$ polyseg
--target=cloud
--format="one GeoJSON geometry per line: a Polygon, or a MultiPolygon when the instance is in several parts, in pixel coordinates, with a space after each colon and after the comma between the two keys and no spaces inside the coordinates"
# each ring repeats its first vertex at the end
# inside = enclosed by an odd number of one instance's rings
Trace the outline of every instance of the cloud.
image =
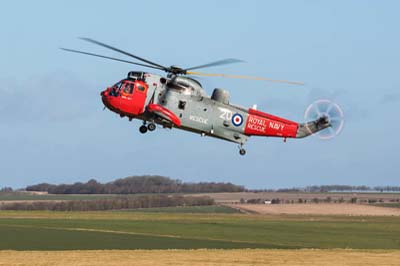
{"type": "Polygon", "coordinates": [[[383,95],[383,96],[380,101],[381,104],[391,104],[396,103],[400,101],[400,93],[390,93],[383,95]]]}

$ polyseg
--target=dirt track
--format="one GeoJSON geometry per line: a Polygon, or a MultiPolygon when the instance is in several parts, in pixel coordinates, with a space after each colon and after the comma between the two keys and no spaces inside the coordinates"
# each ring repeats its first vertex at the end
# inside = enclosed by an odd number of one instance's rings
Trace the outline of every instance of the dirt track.
{"type": "Polygon", "coordinates": [[[157,265],[161,266],[166,265],[215,266],[222,266],[235,265],[239,266],[250,265],[275,265],[318,266],[322,265],[326,266],[349,265],[354,266],[358,265],[366,266],[375,265],[398,266],[400,261],[400,251],[331,250],[242,250],[237,250],[130,250],[68,251],[0,251],[0,265],[5,265],[9,266],[16,265],[22,266],[29,265],[74,265],[78,266],[95,265],[99,266],[106,265],[112,266],[129,265],[157,265]]]}
{"type": "Polygon", "coordinates": [[[344,203],[340,204],[328,204],[323,203],[319,204],[232,204],[228,205],[228,206],[249,212],[261,214],[302,214],[325,215],[339,215],[362,216],[400,216],[400,208],[390,208],[356,204],[348,204],[344,203]]]}

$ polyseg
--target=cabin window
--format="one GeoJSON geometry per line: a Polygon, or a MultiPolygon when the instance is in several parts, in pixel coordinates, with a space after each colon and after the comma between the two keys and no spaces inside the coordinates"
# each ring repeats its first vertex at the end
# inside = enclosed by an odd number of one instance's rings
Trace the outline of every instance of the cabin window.
{"type": "Polygon", "coordinates": [[[145,87],[139,84],[137,86],[137,90],[139,91],[143,91],[141,92],[145,91],[145,87]]]}
{"type": "Polygon", "coordinates": [[[125,88],[124,89],[124,93],[128,94],[132,94],[133,90],[133,84],[128,84],[130,83],[126,84],[125,88]]]}
{"type": "Polygon", "coordinates": [[[178,107],[179,109],[184,110],[185,109],[186,101],[179,101],[178,107]]]}

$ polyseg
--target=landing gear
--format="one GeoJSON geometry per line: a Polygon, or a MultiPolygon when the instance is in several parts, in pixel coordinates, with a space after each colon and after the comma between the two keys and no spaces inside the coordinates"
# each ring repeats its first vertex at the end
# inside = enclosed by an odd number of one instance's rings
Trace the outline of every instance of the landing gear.
{"type": "Polygon", "coordinates": [[[142,127],[141,125],[139,129],[140,133],[142,133],[143,134],[147,132],[148,131],[148,127],[147,129],[146,125],[142,125],[142,127]]]}
{"type": "Polygon", "coordinates": [[[156,125],[153,123],[149,123],[147,127],[148,130],[150,131],[154,131],[156,129],[156,125]]]}
{"type": "Polygon", "coordinates": [[[139,129],[140,133],[144,134],[145,133],[148,131],[154,131],[156,128],[156,124],[152,122],[151,122],[148,124],[145,123],[147,122],[143,122],[143,125],[139,127],[139,129]]]}
{"type": "Polygon", "coordinates": [[[239,145],[239,154],[243,156],[246,154],[246,150],[243,148],[243,144],[239,145]]]}

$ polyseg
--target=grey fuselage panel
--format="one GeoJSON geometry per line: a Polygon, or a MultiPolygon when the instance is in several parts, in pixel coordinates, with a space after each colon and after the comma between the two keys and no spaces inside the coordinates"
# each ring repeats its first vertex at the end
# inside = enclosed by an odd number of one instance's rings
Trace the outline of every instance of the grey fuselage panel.
{"type": "Polygon", "coordinates": [[[244,134],[245,122],[249,113],[242,108],[216,101],[210,98],[200,86],[195,86],[188,88],[176,86],[170,86],[166,84],[160,84],[159,77],[153,75],[146,78],[146,82],[149,84],[149,88],[146,103],[147,104],[151,102],[158,104],[166,108],[175,114],[181,121],[181,127],[176,127],[181,129],[201,134],[234,142],[239,144],[243,144],[248,140],[248,136],[244,134]],[[236,126],[232,121],[233,115],[240,116],[242,120],[240,124],[236,122],[236,126]]]}

